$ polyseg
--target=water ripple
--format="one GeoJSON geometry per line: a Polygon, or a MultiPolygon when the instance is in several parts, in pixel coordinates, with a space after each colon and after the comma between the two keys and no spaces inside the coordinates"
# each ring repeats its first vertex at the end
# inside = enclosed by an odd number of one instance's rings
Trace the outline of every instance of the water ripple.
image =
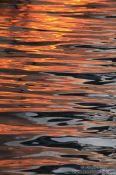
{"type": "Polygon", "coordinates": [[[91,2],[87,0],[58,0],[60,1],[52,0],[23,0],[19,1],[9,0],[0,0],[0,119],[0,132],[1,138],[0,153],[1,157],[0,162],[0,175],[17,175],[52,174],[56,175],[75,174],[115,175],[116,153],[116,139],[115,135],[116,131],[116,71],[115,59],[116,51],[115,37],[116,26],[115,17],[116,19],[115,8],[116,4],[115,0],[92,0],[91,2]]]}

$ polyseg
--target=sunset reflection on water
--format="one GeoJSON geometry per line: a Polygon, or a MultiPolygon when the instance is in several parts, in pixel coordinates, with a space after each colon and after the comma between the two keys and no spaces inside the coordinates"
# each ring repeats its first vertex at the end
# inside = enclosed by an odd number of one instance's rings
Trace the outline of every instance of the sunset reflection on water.
{"type": "Polygon", "coordinates": [[[115,8],[116,4],[114,1],[86,0],[48,0],[44,1],[36,0],[28,0],[26,1],[9,3],[6,1],[0,5],[0,83],[0,114],[1,120],[0,124],[1,144],[1,152],[0,167],[1,175],[11,175],[22,174],[26,175],[37,174],[70,174],[87,172],[87,169],[94,171],[95,175],[99,174],[103,175],[104,172],[109,175],[115,174],[115,148],[116,144],[115,133],[116,124],[115,123],[115,106],[116,102],[115,71],[116,73],[115,60],[116,49],[115,38],[116,25],[115,18],[115,8]]]}

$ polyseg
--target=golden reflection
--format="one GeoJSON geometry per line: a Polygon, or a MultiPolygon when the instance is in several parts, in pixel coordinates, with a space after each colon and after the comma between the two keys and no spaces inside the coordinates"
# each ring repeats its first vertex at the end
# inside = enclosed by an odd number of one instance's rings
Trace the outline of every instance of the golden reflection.
{"type": "MultiPolygon", "coordinates": [[[[74,0],[68,1],[64,0],[60,0],[57,6],[57,1],[49,0],[54,4],[52,5],[42,3],[38,5],[32,3],[18,4],[13,5],[12,8],[8,7],[4,7],[0,17],[1,25],[4,24],[0,31],[2,41],[0,45],[1,51],[1,59],[0,68],[5,70],[1,77],[1,82],[2,98],[9,96],[10,100],[4,100],[4,104],[12,103],[18,106],[20,110],[33,110],[33,108],[38,111],[38,107],[42,110],[62,110],[66,111],[68,109],[72,111],[76,101],[77,101],[77,97],[70,97],[63,101],[64,97],[58,96],[56,97],[56,103],[54,100],[54,94],[57,92],[80,92],[82,88],[86,91],[85,88],[88,87],[84,85],[78,86],[88,81],[88,79],[75,78],[69,80],[69,77],[61,78],[51,76],[53,75],[45,76],[41,76],[38,72],[50,72],[48,71],[59,72],[84,73],[104,73],[115,72],[115,67],[111,63],[102,61],[102,60],[96,58],[107,57],[113,57],[113,52],[105,53],[107,52],[95,52],[93,60],[93,52],[90,52],[86,49],[76,49],[71,45],[78,44],[85,44],[89,45],[99,43],[106,42],[108,37],[110,43],[112,34],[104,30],[104,26],[107,25],[107,21],[104,21],[104,25],[102,29],[99,33],[97,28],[97,33],[88,26],[89,22],[93,27],[94,19],[79,18],[78,15],[85,15],[89,10],[85,7],[90,1],[78,1],[74,0]],[[30,105],[32,97],[34,106],[30,109],[30,105]],[[37,75],[37,76],[30,75],[37,71],[37,75]],[[72,6],[74,3],[78,5],[78,7],[72,6]],[[10,92],[3,92],[3,89],[8,91],[10,92]],[[22,109],[19,104],[26,109],[22,109]],[[24,106],[20,104],[23,101],[24,106]],[[6,83],[4,86],[4,78],[6,83]],[[12,95],[14,96],[14,100],[12,99],[12,95]],[[69,43],[69,49],[67,48],[69,43]],[[53,97],[49,97],[50,94],[53,97]],[[41,78],[36,78],[40,76],[41,78]],[[54,84],[54,87],[51,85],[54,84]]],[[[99,102],[99,99],[93,98],[95,99],[78,97],[78,99],[82,102],[87,100],[93,102],[99,102]]],[[[109,94],[106,88],[107,87],[99,89],[99,93],[102,93],[102,90],[109,94]]],[[[108,22],[108,31],[110,30],[112,23],[108,22]]],[[[100,9],[94,8],[93,12],[98,13],[100,9]]],[[[84,109],[80,108],[74,110],[87,111],[89,109],[84,109]]],[[[113,100],[104,99],[103,102],[107,102],[109,103],[113,100]]],[[[97,86],[92,86],[93,90],[97,86]]],[[[98,93],[95,89],[93,93],[98,93]]],[[[97,27],[102,23],[98,23],[97,27]]],[[[4,111],[8,109],[0,109],[4,111]]]]}
{"type": "MultiPolygon", "coordinates": [[[[13,8],[8,10],[8,9],[3,10],[8,12],[7,14],[6,12],[0,15],[5,18],[3,19],[8,18],[9,22],[9,27],[8,25],[7,30],[9,31],[9,35],[11,39],[12,40],[23,41],[24,39],[28,42],[33,40],[34,41],[51,41],[49,40],[58,41],[63,41],[64,37],[63,36],[65,32],[73,32],[77,27],[77,20],[70,17],[66,17],[68,18],[61,16],[61,17],[55,12],[61,12],[65,14],[66,11],[67,13],[67,8],[65,9],[63,4],[67,4],[65,3],[71,4],[76,3],[80,3],[81,1],[72,0],[70,1],[61,1],[61,6],[57,6],[57,8],[54,7],[56,6],[48,5],[43,5],[41,4],[37,5],[31,4],[17,5],[16,9],[16,4],[14,4],[13,8]],[[41,32],[41,30],[45,30],[46,32],[41,32]],[[40,12],[39,14],[34,12],[40,12]],[[49,32],[47,32],[48,29],[49,32]],[[21,27],[22,29],[19,28],[21,27]]],[[[21,45],[20,44],[20,49],[28,50],[32,49],[28,46],[28,47],[21,45]]],[[[69,13],[76,13],[71,6],[68,10],[69,13]]],[[[48,48],[47,46],[47,50],[52,49],[53,51],[54,47],[53,46],[49,46],[48,48]]],[[[13,45],[13,48],[18,48],[18,46],[13,45]]],[[[78,24],[78,28],[80,25],[82,24],[78,24]]],[[[35,51],[39,49],[38,47],[35,51]]],[[[66,40],[69,38],[65,38],[66,40]]],[[[79,12],[81,9],[80,7],[79,12]]],[[[78,14],[78,9],[77,12],[78,14]]]]}
{"type": "MultiPolygon", "coordinates": [[[[3,4],[0,11],[0,99],[0,112],[16,112],[16,115],[7,113],[4,116],[0,115],[0,135],[3,136],[1,150],[4,150],[0,163],[0,169],[6,169],[11,170],[15,169],[32,168],[32,166],[70,164],[74,164],[108,167],[115,167],[114,160],[109,152],[108,156],[99,151],[95,146],[92,151],[88,145],[79,150],[70,148],[39,146],[35,147],[21,145],[22,140],[44,136],[57,137],[72,136],[82,138],[86,137],[95,138],[99,137],[102,138],[107,137],[114,138],[114,134],[111,129],[115,127],[114,116],[114,110],[115,98],[116,93],[114,83],[114,74],[116,70],[114,63],[110,58],[115,58],[114,42],[115,34],[114,16],[111,14],[115,12],[111,7],[105,7],[105,11],[107,11],[109,16],[107,17],[102,6],[105,1],[95,0],[91,1],[87,0],[65,0],[25,1],[25,0],[20,3],[13,2],[12,4],[3,4]],[[17,115],[18,112],[25,112],[29,111],[37,112],[37,118],[31,117],[25,118],[24,113],[20,116],[17,115]],[[62,119],[60,124],[53,124],[56,119],[60,120],[62,112],[68,113],[68,117],[63,116],[64,122],[62,119]],[[58,111],[60,116],[52,119],[44,121],[44,117],[52,117],[54,111],[56,116],[58,111]],[[77,158],[62,157],[63,155],[74,155],[81,156],[77,158]],[[101,3],[100,8],[95,7],[94,3],[101,3]],[[45,152],[50,153],[47,156],[39,154],[45,152]],[[50,151],[54,151],[56,156],[51,156],[50,151]],[[83,159],[84,155],[88,157],[90,159],[83,159]],[[74,115],[69,113],[74,111],[74,115]],[[80,114],[79,119],[77,114],[80,114]],[[90,5],[92,2],[94,6],[90,5]],[[76,118],[77,123],[74,122],[76,118]]],[[[114,147],[105,149],[107,153],[114,147]]]]}
{"type": "MultiPolygon", "coordinates": [[[[69,1],[65,0],[59,0],[59,3],[62,4],[75,5],[85,4],[91,1],[87,0],[67,0],[69,1]]],[[[50,2],[56,2],[58,1],[50,0],[50,2]]]]}

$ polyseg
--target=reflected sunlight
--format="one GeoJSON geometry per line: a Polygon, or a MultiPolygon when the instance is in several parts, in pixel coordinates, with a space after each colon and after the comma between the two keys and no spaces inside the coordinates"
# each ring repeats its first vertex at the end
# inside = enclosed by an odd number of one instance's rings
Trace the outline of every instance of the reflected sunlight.
{"type": "Polygon", "coordinates": [[[72,174],[77,171],[83,175],[83,171],[79,172],[84,166],[99,167],[96,172],[91,174],[101,173],[105,166],[106,171],[111,167],[115,169],[115,155],[112,154],[115,152],[115,122],[116,86],[115,75],[116,69],[115,64],[116,48],[115,39],[116,41],[115,33],[116,29],[115,10],[116,5],[114,0],[57,0],[23,0],[19,1],[11,0],[3,0],[0,1],[0,94],[0,127],[1,143],[0,147],[1,151],[0,170],[3,174],[15,175],[22,174],[29,175],[30,173],[35,174],[46,174],[48,169],[51,174],[58,172],[61,174],[72,174]],[[96,140],[101,144],[96,144],[96,140]]]}

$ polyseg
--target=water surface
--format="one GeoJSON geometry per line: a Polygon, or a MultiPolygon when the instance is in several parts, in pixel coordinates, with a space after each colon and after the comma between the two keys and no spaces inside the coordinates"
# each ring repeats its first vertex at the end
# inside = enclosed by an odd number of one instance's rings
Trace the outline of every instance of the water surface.
{"type": "Polygon", "coordinates": [[[79,174],[90,175],[115,175],[116,155],[115,151],[116,147],[116,106],[116,69],[115,65],[116,59],[116,4],[115,0],[34,0],[28,0],[10,3],[6,0],[0,4],[0,119],[0,135],[1,139],[0,154],[0,175],[32,175],[36,174],[51,175],[79,174]]]}

